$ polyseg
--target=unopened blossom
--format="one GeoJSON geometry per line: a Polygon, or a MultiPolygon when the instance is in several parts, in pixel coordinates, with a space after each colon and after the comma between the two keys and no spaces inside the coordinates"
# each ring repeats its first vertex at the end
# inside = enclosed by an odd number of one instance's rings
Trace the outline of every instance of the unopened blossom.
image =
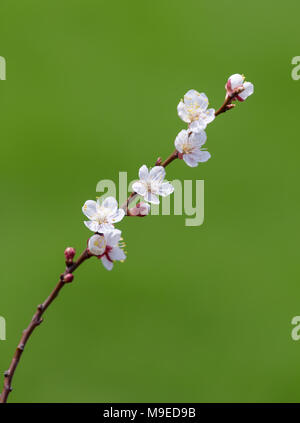
{"type": "Polygon", "coordinates": [[[193,167],[197,167],[199,162],[206,162],[211,156],[209,152],[201,150],[201,146],[205,144],[207,137],[205,131],[201,131],[198,133],[191,133],[186,130],[181,130],[177,136],[174,143],[176,148],[179,153],[179,158],[181,158],[185,161],[188,166],[193,167]]]}
{"type": "Polygon", "coordinates": [[[96,234],[91,237],[88,242],[88,249],[90,253],[96,256],[101,259],[102,263],[107,270],[112,270],[114,261],[122,261],[126,259],[126,255],[120,246],[121,234],[121,230],[114,229],[106,232],[102,235],[96,234]]]}
{"type": "Polygon", "coordinates": [[[96,256],[100,256],[105,252],[106,248],[106,241],[104,235],[94,234],[88,241],[88,249],[89,253],[96,256]]]}
{"type": "Polygon", "coordinates": [[[136,207],[139,211],[139,215],[144,216],[148,215],[150,211],[150,205],[147,203],[143,202],[139,202],[136,206],[136,207]]]}
{"type": "Polygon", "coordinates": [[[243,101],[252,94],[253,94],[254,90],[254,86],[253,84],[249,82],[245,82],[245,78],[244,75],[236,74],[232,74],[229,78],[225,86],[227,94],[228,96],[232,95],[234,90],[241,88],[244,90],[234,97],[240,101],[243,101]]]}
{"type": "Polygon", "coordinates": [[[83,213],[91,220],[83,222],[89,229],[94,232],[103,232],[114,229],[114,224],[122,220],[125,214],[124,210],[118,208],[118,203],[114,197],[108,197],[101,202],[99,198],[97,201],[90,200],[86,201],[82,209],[83,213]]]}
{"type": "Polygon", "coordinates": [[[132,185],[133,190],[138,194],[144,197],[145,200],[151,203],[155,204],[159,204],[159,200],[158,196],[160,195],[165,197],[169,195],[174,191],[174,187],[168,182],[164,180],[166,173],[164,167],[160,166],[155,166],[149,171],[146,165],[143,165],[139,170],[139,176],[140,180],[132,185]]]}
{"type": "Polygon", "coordinates": [[[178,114],[181,119],[189,124],[189,129],[194,132],[198,132],[205,129],[207,125],[214,120],[215,116],[215,109],[207,109],[209,102],[207,96],[203,93],[199,93],[195,90],[189,90],[185,95],[183,100],[180,101],[177,107],[178,114]]]}
{"type": "Polygon", "coordinates": [[[150,211],[150,206],[148,203],[142,202],[138,202],[135,207],[131,208],[129,211],[130,216],[138,216],[143,217],[148,215],[150,211]]]}

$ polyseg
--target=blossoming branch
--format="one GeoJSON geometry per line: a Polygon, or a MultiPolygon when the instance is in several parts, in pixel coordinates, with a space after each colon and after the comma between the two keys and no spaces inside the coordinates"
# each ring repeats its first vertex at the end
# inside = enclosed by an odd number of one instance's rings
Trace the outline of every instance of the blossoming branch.
{"type": "Polygon", "coordinates": [[[167,181],[165,168],[176,159],[183,160],[189,167],[196,167],[200,163],[208,161],[212,155],[203,147],[207,140],[205,129],[218,115],[234,108],[237,101],[244,102],[254,91],[253,83],[245,82],[245,76],[238,74],[230,76],[225,86],[226,94],[224,102],[216,112],[213,108],[208,109],[208,99],[206,95],[190,89],[177,106],[178,115],[187,125],[187,129],[181,130],[174,141],[175,149],[163,163],[159,157],[154,166],[150,170],[146,165],[142,165],[139,170],[139,180],[133,184],[133,192],[119,209],[116,199],[112,197],[97,201],[89,200],[84,203],[82,210],[87,219],[84,223],[93,234],[88,240],[86,248],[78,259],[74,261],[76,253],[74,249],[69,246],[65,251],[66,269],[60,276],[59,282],[44,303],[39,305],[28,327],[24,330],[20,341],[12,359],[9,369],[5,372],[4,385],[0,399],[0,403],[5,403],[12,389],[11,385],[14,374],[27,342],[35,328],[41,324],[43,314],[57,296],[65,284],[72,282],[74,270],[93,255],[99,259],[107,270],[112,270],[115,262],[126,260],[126,255],[123,250],[124,244],[120,229],[114,228],[125,216],[144,217],[150,213],[150,204],[160,204],[159,196],[166,197],[174,192],[174,188],[171,183],[167,181]],[[143,197],[144,201],[139,201],[134,207],[130,208],[130,204],[138,196],[143,197]]]}

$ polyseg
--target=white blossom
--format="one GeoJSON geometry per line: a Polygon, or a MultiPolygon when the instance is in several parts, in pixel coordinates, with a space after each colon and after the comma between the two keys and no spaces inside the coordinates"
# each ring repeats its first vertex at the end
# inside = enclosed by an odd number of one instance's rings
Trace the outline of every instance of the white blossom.
{"type": "Polygon", "coordinates": [[[240,88],[245,88],[242,92],[235,96],[239,101],[244,101],[248,97],[253,94],[254,90],[254,86],[251,82],[245,82],[244,83],[245,79],[244,75],[236,74],[234,74],[229,77],[227,82],[225,86],[227,93],[227,95],[231,95],[235,89],[240,88]]]}
{"type": "Polygon", "coordinates": [[[146,165],[143,165],[139,170],[139,176],[140,180],[132,185],[133,191],[142,196],[147,201],[154,204],[159,204],[159,200],[158,196],[160,195],[164,197],[170,195],[174,191],[174,187],[170,183],[166,181],[164,182],[165,175],[166,173],[164,167],[160,166],[155,166],[149,171],[146,165]]]}
{"type": "Polygon", "coordinates": [[[189,167],[197,167],[199,162],[206,162],[211,156],[209,152],[201,150],[201,146],[205,144],[207,137],[205,131],[201,131],[198,133],[191,133],[186,130],[181,130],[177,136],[174,143],[176,148],[179,153],[179,157],[183,159],[189,167]]]}
{"type": "Polygon", "coordinates": [[[126,255],[120,246],[121,234],[121,230],[114,229],[106,232],[102,235],[96,234],[92,236],[89,240],[88,245],[88,249],[90,253],[96,256],[101,259],[102,263],[107,270],[112,270],[114,261],[122,261],[126,259],[126,255]]]}
{"type": "Polygon", "coordinates": [[[114,229],[114,224],[122,220],[125,214],[124,209],[118,209],[118,204],[114,197],[108,197],[101,203],[99,198],[96,203],[96,201],[90,200],[86,201],[82,209],[83,213],[91,220],[83,222],[89,229],[94,232],[103,232],[114,229]]]}
{"type": "Polygon", "coordinates": [[[214,120],[215,116],[215,110],[211,108],[212,109],[207,109],[209,102],[207,97],[203,92],[201,94],[194,90],[189,90],[185,95],[183,100],[180,101],[177,107],[178,114],[181,119],[185,122],[189,123],[189,129],[194,132],[198,132],[205,129],[207,125],[214,120]]]}

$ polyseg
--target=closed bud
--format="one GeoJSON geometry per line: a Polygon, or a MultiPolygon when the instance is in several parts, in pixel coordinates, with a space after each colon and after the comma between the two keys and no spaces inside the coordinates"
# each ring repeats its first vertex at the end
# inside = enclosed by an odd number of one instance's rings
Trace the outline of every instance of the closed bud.
{"type": "Polygon", "coordinates": [[[75,249],[71,247],[67,247],[64,252],[66,260],[68,261],[72,261],[76,253],[75,249]]]}
{"type": "Polygon", "coordinates": [[[69,273],[64,276],[64,281],[65,283],[69,283],[72,282],[74,277],[73,278],[73,274],[69,273]]]}

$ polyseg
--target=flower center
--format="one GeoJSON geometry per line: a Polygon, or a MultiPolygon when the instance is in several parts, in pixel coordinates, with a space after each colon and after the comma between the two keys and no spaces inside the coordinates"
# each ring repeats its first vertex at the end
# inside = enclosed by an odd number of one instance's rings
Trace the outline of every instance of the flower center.
{"type": "Polygon", "coordinates": [[[192,103],[187,109],[188,112],[191,120],[193,121],[198,119],[200,114],[199,105],[196,103],[192,103]]]}
{"type": "Polygon", "coordinates": [[[192,152],[193,148],[191,144],[189,143],[184,143],[182,147],[182,149],[184,154],[188,154],[192,152]]]}

